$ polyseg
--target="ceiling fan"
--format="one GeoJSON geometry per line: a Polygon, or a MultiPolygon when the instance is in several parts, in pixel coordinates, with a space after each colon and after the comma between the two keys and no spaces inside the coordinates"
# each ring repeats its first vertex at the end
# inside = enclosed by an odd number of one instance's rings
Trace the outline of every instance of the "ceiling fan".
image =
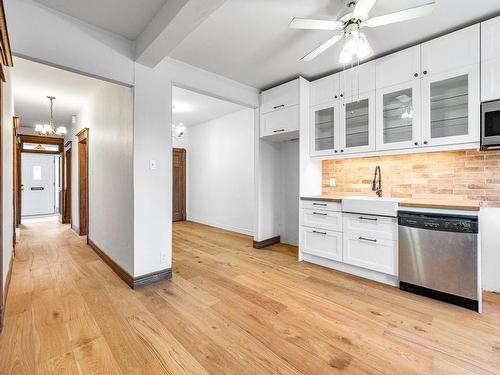
{"type": "Polygon", "coordinates": [[[343,30],[340,34],[335,35],[306,55],[300,60],[305,61],[310,61],[325,51],[339,41],[344,37],[345,43],[339,58],[339,62],[345,64],[349,63],[356,59],[360,60],[367,57],[372,54],[372,49],[365,35],[359,31],[364,27],[375,27],[404,21],[425,16],[431,13],[436,5],[434,1],[423,5],[372,18],[370,18],[368,14],[377,0],[348,0],[347,6],[351,11],[338,20],[320,20],[300,18],[293,18],[288,26],[293,29],[330,30],[328,31],[343,30]]]}

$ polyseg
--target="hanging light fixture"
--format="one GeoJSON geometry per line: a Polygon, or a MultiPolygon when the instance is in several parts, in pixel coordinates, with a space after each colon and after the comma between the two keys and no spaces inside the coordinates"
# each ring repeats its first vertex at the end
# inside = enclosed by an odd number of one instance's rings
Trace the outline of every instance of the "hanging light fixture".
{"type": "Polygon", "coordinates": [[[356,29],[345,34],[345,42],[339,57],[339,62],[345,65],[354,62],[358,62],[371,55],[373,51],[365,35],[358,30],[360,29],[356,29]]]}
{"type": "Polygon", "coordinates": [[[52,96],[46,96],[50,101],[50,119],[48,124],[35,124],[35,131],[41,135],[55,135],[64,137],[65,134],[67,134],[67,130],[65,126],[60,126],[56,128],[53,112],[53,102],[56,98],[52,96]]]}

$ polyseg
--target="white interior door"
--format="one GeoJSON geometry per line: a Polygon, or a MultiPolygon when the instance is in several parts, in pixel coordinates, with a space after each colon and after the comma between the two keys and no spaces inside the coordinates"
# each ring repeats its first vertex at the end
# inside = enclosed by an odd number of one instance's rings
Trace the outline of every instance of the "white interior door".
{"type": "Polygon", "coordinates": [[[22,216],[45,215],[55,213],[55,159],[54,155],[35,154],[28,154],[22,153],[22,216]]]}

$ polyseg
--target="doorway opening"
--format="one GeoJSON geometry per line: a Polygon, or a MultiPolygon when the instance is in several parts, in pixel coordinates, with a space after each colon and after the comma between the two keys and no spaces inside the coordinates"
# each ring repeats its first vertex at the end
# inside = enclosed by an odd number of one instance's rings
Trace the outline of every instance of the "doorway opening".
{"type": "Polygon", "coordinates": [[[173,205],[172,217],[173,225],[173,245],[174,253],[177,246],[185,246],[177,241],[177,231],[190,232],[219,229],[227,230],[229,236],[247,235],[250,244],[254,226],[254,152],[255,120],[256,112],[254,108],[190,88],[173,85],[172,90],[172,149],[173,189],[172,193],[173,205]]]}

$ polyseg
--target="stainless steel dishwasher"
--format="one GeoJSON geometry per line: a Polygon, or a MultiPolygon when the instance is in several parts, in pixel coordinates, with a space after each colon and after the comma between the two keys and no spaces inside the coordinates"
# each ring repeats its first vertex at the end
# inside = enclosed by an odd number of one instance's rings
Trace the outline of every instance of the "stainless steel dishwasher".
{"type": "Polygon", "coordinates": [[[398,215],[399,231],[399,269],[400,289],[448,302],[473,310],[478,311],[479,307],[478,284],[478,218],[473,216],[446,215],[416,212],[399,211],[398,215]]]}

